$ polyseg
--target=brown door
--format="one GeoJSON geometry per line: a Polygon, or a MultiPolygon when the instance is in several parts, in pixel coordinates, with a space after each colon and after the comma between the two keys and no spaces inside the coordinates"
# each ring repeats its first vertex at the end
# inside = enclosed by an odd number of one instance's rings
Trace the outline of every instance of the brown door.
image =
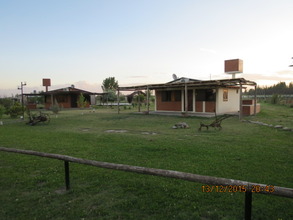
{"type": "Polygon", "coordinates": [[[193,111],[193,90],[188,90],[188,111],[193,111]]]}
{"type": "MultiPolygon", "coordinates": [[[[188,104],[187,111],[193,111],[193,90],[188,90],[187,95],[188,93],[187,101],[188,99],[188,104]]],[[[185,102],[185,94],[184,97],[184,111],[185,109],[185,105],[186,107],[185,102]]]]}
{"type": "Polygon", "coordinates": [[[78,98],[76,94],[72,94],[71,97],[71,108],[76,108],[77,106],[78,108],[77,103],[78,98]]]}

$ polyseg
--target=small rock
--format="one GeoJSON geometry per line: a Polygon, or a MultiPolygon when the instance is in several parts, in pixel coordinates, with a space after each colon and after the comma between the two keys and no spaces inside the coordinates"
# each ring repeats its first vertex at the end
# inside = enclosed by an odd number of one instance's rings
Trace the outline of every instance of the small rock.
{"type": "Polygon", "coordinates": [[[260,123],[260,125],[267,126],[269,125],[265,123],[260,123]]]}
{"type": "Polygon", "coordinates": [[[291,131],[293,129],[286,127],[285,127],[281,130],[286,131],[291,131]]]}
{"type": "Polygon", "coordinates": [[[175,128],[189,128],[189,125],[185,122],[181,122],[176,124],[171,128],[177,129],[175,128]]]}
{"type": "Polygon", "coordinates": [[[279,129],[283,128],[283,126],[281,125],[275,125],[274,128],[279,129]]]}

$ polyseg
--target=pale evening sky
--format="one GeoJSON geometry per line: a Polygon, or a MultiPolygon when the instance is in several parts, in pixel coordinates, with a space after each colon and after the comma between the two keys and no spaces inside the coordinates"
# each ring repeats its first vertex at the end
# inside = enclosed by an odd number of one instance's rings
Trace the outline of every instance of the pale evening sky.
{"type": "Polygon", "coordinates": [[[288,83],[293,81],[293,67],[289,67],[293,62],[293,0],[247,0],[243,1],[227,0],[61,0],[0,0],[0,96],[8,96],[21,92],[17,88],[21,82],[27,82],[23,92],[29,93],[36,89],[37,91],[44,90],[42,86],[42,78],[51,78],[53,89],[74,85],[79,88],[95,92],[101,92],[101,82],[108,77],[115,77],[121,86],[171,82],[173,72],[179,77],[186,77],[203,80],[231,78],[224,73],[224,60],[240,58],[244,64],[244,73],[236,76],[255,81],[260,85],[270,85],[283,81],[288,83]]]}

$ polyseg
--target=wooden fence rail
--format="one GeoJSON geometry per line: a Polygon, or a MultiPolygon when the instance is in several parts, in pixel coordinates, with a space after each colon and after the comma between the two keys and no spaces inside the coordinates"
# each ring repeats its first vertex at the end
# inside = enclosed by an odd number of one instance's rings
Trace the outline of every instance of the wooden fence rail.
{"type": "Polygon", "coordinates": [[[288,188],[276,186],[272,186],[274,190],[263,190],[269,185],[238,180],[208,176],[194,174],[170,170],[158,169],[127,165],[96,161],[73,157],[65,155],[54,154],[34,151],[30,150],[25,150],[10,148],[0,147],[0,151],[22,154],[32,155],[42,157],[56,159],[64,161],[65,173],[65,179],[66,189],[69,190],[70,188],[69,173],[69,162],[77,163],[82,164],[103,168],[137,173],[149,175],[153,175],[184,180],[194,182],[211,185],[222,186],[236,186],[245,187],[245,219],[251,219],[252,196],[253,188],[257,185],[257,193],[273,195],[290,198],[293,198],[293,188],[288,188]]]}

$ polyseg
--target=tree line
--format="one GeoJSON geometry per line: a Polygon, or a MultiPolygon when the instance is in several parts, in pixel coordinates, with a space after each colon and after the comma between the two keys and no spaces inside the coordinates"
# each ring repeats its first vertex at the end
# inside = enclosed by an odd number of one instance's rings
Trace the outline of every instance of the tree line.
{"type": "MultiPolygon", "coordinates": [[[[257,86],[256,91],[257,94],[260,95],[272,95],[276,94],[281,95],[292,95],[293,93],[293,82],[290,82],[288,86],[285,82],[280,82],[271,86],[257,86]]],[[[244,94],[246,95],[254,95],[255,90],[254,89],[250,89],[249,91],[244,94]]]]}

